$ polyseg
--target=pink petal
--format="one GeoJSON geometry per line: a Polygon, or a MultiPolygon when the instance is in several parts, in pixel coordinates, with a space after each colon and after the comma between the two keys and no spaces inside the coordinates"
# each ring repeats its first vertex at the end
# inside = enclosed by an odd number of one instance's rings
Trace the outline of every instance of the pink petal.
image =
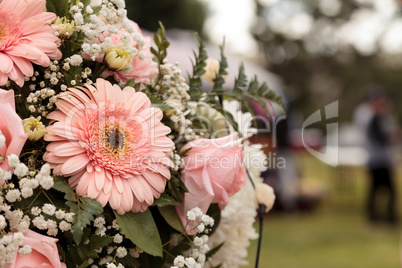
{"type": "Polygon", "coordinates": [[[86,149],[82,148],[79,142],[66,142],[62,144],[55,148],[53,153],[57,156],[64,157],[76,155],[86,152],[86,149]]]}
{"type": "Polygon", "coordinates": [[[61,170],[63,174],[67,175],[67,174],[71,175],[76,172],[79,171],[85,167],[90,160],[89,160],[88,156],[84,153],[77,155],[72,157],[64,163],[62,168],[61,170]]]}
{"type": "Polygon", "coordinates": [[[132,191],[130,190],[130,186],[127,180],[122,180],[124,187],[125,190],[124,190],[122,194],[122,198],[121,205],[124,211],[129,211],[132,209],[134,200],[132,191]]]}
{"type": "Polygon", "coordinates": [[[0,72],[4,73],[5,74],[9,73],[13,67],[13,62],[8,55],[5,54],[0,52],[0,63],[1,61],[0,68],[0,72]]]}
{"type": "Polygon", "coordinates": [[[76,193],[81,196],[86,196],[87,194],[87,192],[88,186],[91,180],[93,179],[94,173],[84,172],[79,181],[76,189],[76,193]]]}
{"type": "Polygon", "coordinates": [[[115,186],[113,186],[111,191],[111,195],[109,201],[110,204],[113,209],[118,209],[121,205],[122,194],[120,193],[119,192],[115,186]]]}
{"type": "Polygon", "coordinates": [[[106,180],[105,173],[104,171],[97,172],[99,171],[95,171],[95,178],[96,188],[100,191],[101,191],[105,183],[105,178],[106,180]]]}

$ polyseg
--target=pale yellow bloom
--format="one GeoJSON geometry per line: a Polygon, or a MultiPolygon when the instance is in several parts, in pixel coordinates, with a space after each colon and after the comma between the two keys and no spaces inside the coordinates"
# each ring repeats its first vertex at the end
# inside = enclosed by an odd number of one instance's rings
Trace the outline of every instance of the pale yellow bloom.
{"type": "Polygon", "coordinates": [[[120,71],[125,70],[131,67],[131,63],[132,55],[126,49],[117,47],[112,47],[108,49],[107,50],[104,59],[104,61],[108,67],[109,70],[116,71],[120,71]]]}
{"type": "Polygon", "coordinates": [[[28,135],[28,139],[34,141],[36,141],[43,137],[46,133],[45,127],[44,126],[40,120],[41,118],[40,116],[36,118],[32,117],[23,120],[23,126],[25,133],[29,134],[28,135]]]}
{"type": "Polygon", "coordinates": [[[75,25],[74,21],[69,22],[69,20],[65,17],[59,18],[61,17],[57,17],[56,22],[55,20],[53,28],[59,33],[59,37],[62,38],[67,38],[71,36],[74,32],[74,29],[75,25]]]}
{"type": "Polygon", "coordinates": [[[276,197],[274,193],[274,191],[272,187],[264,183],[260,182],[255,185],[255,204],[258,209],[258,204],[262,204],[266,206],[265,214],[266,213],[272,209],[276,197]]]}
{"type": "Polygon", "coordinates": [[[209,83],[214,84],[214,81],[219,70],[220,65],[218,60],[214,59],[207,59],[206,61],[205,72],[202,76],[203,78],[209,82],[209,83]]]}

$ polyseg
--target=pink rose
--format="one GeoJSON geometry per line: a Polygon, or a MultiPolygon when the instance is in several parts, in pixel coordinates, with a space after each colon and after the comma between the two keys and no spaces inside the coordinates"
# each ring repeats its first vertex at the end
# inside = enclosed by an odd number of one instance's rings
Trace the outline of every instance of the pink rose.
{"type": "MultiPolygon", "coordinates": [[[[135,56],[131,61],[131,69],[127,70],[117,71],[114,72],[109,70],[105,71],[106,74],[113,74],[116,80],[121,83],[125,83],[131,79],[135,79],[136,83],[142,82],[143,83],[150,83],[153,78],[155,78],[158,73],[157,63],[153,61],[153,56],[150,50],[151,37],[144,37],[145,43],[143,47],[138,52],[144,52],[144,58],[140,60],[139,56],[135,56]]],[[[123,44],[120,38],[123,34],[128,33],[124,30],[120,30],[118,34],[112,35],[113,45],[118,46],[123,44]]],[[[140,28],[137,23],[130,20],[129,23],[134,27],[136,32],[143,35],[140,28]]],[[[133,40],[129,43],[134,47],[136,46],[136,42],[133,40]]]]}
{"type": "Polygon", "coordinates": [[[237,132],[228,136],[216,139],[201,139],[190,142],[183,147],[182,151],[191,148],[184,160],[184,167],[181,172],[181,178],[190,192],[184,194],[183,199],[183,203],[176,207],[179,218],[183,226],[187,226],[187,233],[192,234],[192,230],[197,223],[188,224],[187,212],[193,208],[198,206],[205,214],[211,203],[217,203],[222,210],[228,204],[228,198],[238,192],[244,186],[244,176],[245,168],[243,164],[243,153],[241,143],[242,140],[238,138],[237,132]]]}
{"type": "MultiPolygon", "coordinates": [[[[150,50],[151,44],[151,38],[143,36],[141,29],[138,24],[130,20],[129,22],[135,31],[137,33],[144,37],[144,45],[138,49],[138,53],[131,60],[130,64],[130,68],[126,70],[115,71],[109,70],[105,70],[102,75],[104,78],[112,74],[116,80],[120,83],[125,83],[131,79],[135,79],[135,83],[150,83],[152,79],[158,75],[158,67],[157,63],[153,61],[153,56],[150,50]],[[139,53],[143,53],[144,58],[140,59],[139,53]]],[[[117,34],[105,33],[99,36],[99,40],[103,42],[106,37],[111,37],[112,41],[114,47],[123,47],[124,45],[120,37],[124,34],[131,34],[124,29],[120,29],[117,34]]],[[[96,61],[100,62],[104,62],[105,53],[96,56],[96,61]]],[[[132,39],[130,43],[131,47],[138,47],[136,42],[132,39]]],[[[83,58],[88,59],[90,58],[87,53],[83,53],[83,58]]]]}
{"type": "Polygon", "coordinates": [[[23,244],[31,247],[32,251],[29,255],[22,255],[17,252],[14,259],[12,264],[9,268],[32,268],[36,267],[45,268],[64,268],[67,266],[59,260],[60,259],[56,243],[59,240],[57,239],[42,235],[31,230],[28,230],[24,235],[24,242],[23,244]]]}
{"type": "MultiPolygon", "coordinates": [[[[27,139],[27,135],[24,131],[22,121],[21,119],[15,111],[14,91],[12,90],[7,91],[7,90],[0,89],[0,133],[6,138],[5,145],[0,150],[0,155],[7,157],[12,154],[19,155],[27,139]]],[[[8,171],[9,167],[6,160],[0,167],[1,168],[8,171]]]]}

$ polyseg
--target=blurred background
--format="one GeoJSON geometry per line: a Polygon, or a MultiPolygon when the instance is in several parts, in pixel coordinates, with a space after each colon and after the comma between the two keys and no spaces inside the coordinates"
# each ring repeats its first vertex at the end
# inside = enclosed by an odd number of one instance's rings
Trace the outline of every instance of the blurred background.
{"type": "MultiPolygon", "coordinates": [[[[266,216],[260,267],[400,267],[401,219],[402,198],[401,139],[402,107],[399,103],[402,97],[402,2],[395,0],[162,0],[129,0],[127,4],[130,18],[150,33],[156,31],[159,20],[166,26],[171,43],[171,61],[178,61],[183,69],[190,68],[191,50],[197,48],[191,32],[198,31],[206,41],[210,56],[218,58],[218,47],[225,39],[225,50],[230,63],[229,79],[235,75],[240,61],[246,62],[246,72],[251,75],[255,73],[283,98],[286,106],[286,118],[277,113],[269,133],[260,133],[253,141],[266,144],[265,151],[269,155],[270,169],[263,174],[266,182],[274,187],[278,199],[273,211],[266,216]],[[314,114],[318,116],[307,124],[308,118],[314,114]]],[[[254,266],[256,243],[252,243],[249,254],[250,267],[254,266]]]]}

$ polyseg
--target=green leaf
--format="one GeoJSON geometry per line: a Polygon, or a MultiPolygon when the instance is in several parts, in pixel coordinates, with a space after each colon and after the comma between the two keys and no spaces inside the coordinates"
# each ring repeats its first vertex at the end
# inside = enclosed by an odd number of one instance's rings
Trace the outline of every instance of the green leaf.
{"type": "Polygon", "coordinates": [[[130,239],[131,241],[145,252],[151,255],[161,257],[163,256],[163,251],[162,244],[157,227],[152,216],[151,211],[147,210],[142,213],[140,212],[136,213],[128,212],[122,215],[117,214],[114,210],[117,222],[121,228],[126,237],[130,239]]]}
{"type": "Polygon", "coordinates": [[[141,266],[140,262],[136,259],[129,255],[125,255],[127,256],[123,258],[117,258],[117,262],[122,264],[123,266],[133,268],[141,267],[141,266]]]}
{"type": "Polygon", "coordinates": [[[185,231],[178,217],[175,207],[169,206],[165,206],[167,207],[159,207],[158,209],[160,213],[162,216],[170,226],[176,230],[181,233],[185,233],[185,231]]]}
{"type": "Polygon", "coordinates": [[[189,93],[192,98],[192,100],[198,100],[201,94],[199,90],[199,89],[202,85],[202,81],[201,78],[204,73],[205,73],[206,61],[208,57],[203,41],[197,33],[195,33],[194,36],[198,44],[198,53],[194,52],[193,52],[195,60],[196,61],[192,63],[193,70],[192,74],[189,78],[189,83],[190,91],[189,93]]]}
{"type": "Polygon", "coordinates": [[[135,85],[135,79],[133,78],[134,79],[129,79],[126,83],[123,88],[129,86],[130,87],[134,87],[135,85]]]}
{"type": "Polygon", "coordinates": [[[79,267],[80,268],[85,268],[89,266],[88,260],[84,261],[79,267]]]}
{"type": "Polygon", "coordinates": [[[113,238],[109,236],[103,236],[91,235],[90,239],[88,244],[81,244],[78,248],[78,253],[81,259],[85,259],[92,258],[94,259],[99,258],[98,254],[96,251],[97,249],[107,247],[113,240],[113,238]]]}
{"type": "Polygon", "coordinates": [[[48,12],[50,12],[54,13],[58,16],[61,17],[65,16],[65,10],[66,4],[65,0],[47,0],[46,3],[46,8],[48,12]]]}
{"type": "Polygon", "coordinates": [[[54,176],[54,182],[53,189],[65,193],[64,199],[71,201],[75,201],[77,200],[76,196],[77,196],[73,189],[71,187],[63,177],[59,176],[54,176]]]}
{"type": "Polygon", "coordinates": [[[157,48],[151,48],[151,52],[155,57],[158,63],[161,64],[166,57],[167,53],[167,48],[168,48],[170,44],[167,39],[166,36],[165,29],[162,23],[160,22],[159,21],[160,27],[157,32],[154,36],[154,40],[156,47],[157,48]]]}
{"type": "Polygon", "coordinates": [[[174,206],[178,205],[178,203],[174,198],[167,194],[163,193],[159,198],[154,201],[153,205],[156,206],[161,207],[170,206],[174,206]]]}
{"type": "Polygon", "coordinates": [[[209,251],[207,252],[206,256],[206,260],[208,260],[210,258],[219,251],[219,249],[223,246],[225,242],[223,242],[217,246],[209,251]]]}
{"type": "Polygon", "coordinates": [[[88,225],[94,220],[94,216],[98,215],[102,213],[103,209],[100,203],[94,199],[87,197],[79,197],[78,202],[68,201],[67,200],[66,205],[70,207],[71,212],[75,213],[74,219],[72,227],[73,233],[73,238],[77,245],[79,245],[81,241],[83,234],[84,228],[88,225]]]}
{"type": "Polygon", "coordinates": [[[224,53],[224,43],[220,48],[220,54],[221,58],[219,64],[219,70],[215,79],[213,87],[212,92],[224,92],[223,84],[225,83],[224,75],[225,76],[228,74],[226,70],[227,70],[228,66],[227,59],[224,53]]]}

